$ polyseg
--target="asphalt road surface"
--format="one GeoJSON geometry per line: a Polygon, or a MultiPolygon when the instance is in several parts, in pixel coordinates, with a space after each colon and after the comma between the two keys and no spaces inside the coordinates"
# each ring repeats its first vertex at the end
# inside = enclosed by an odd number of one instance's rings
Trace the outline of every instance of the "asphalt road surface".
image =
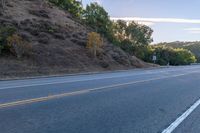
{"type": "Polygon", "coordinates": [[[0,81],[0,133],[172,133],[200,133],[200,66],[195,66],[188,66],[174,67],[144,70],[134,70],[96,74],[58,77],[44,78],[21,80],[0,81]]]}

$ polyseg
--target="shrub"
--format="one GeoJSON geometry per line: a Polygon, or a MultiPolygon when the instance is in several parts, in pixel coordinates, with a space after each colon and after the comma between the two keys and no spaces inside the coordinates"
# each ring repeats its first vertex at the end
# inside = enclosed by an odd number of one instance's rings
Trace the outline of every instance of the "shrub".
{"type": "Polygon", "coordinates": [[[16,29],[14,27],[8,26],[0,26],[0,53],[4,50],[8,50],[7,45],[7,39],[8,37],[14,35],[12,34],[16,33],[16,29]]]}
{"type": "Polygon", "coordinates": [[[63,9],[68,11],[74,16],[78,18],[81,18],[83,12],[82,3],[78,2],[80,1],[74,0],[49,0],[50,2],[63,9]]]}
{"type": "Polygon", "coordinates": [[[87,25],[88,25],[94,29],[97,31],[95,32],[101,33],[99,34],[103,35],[109,39],[109,35],[110,37],[112,33],[112,21],[110,19],[108,14],[104,8],[99,5],[97,4],[99,3],[91,3],[89,6],[88,4],[84,13],[84,19],[87,25]]]}
{"type": "Polygon", "coordinates": [[[20,58],[24,55],[29,55],[31,53],[31,49],[32,49],[31,45],[22,39],[23,38],[16,34],[13,35],[7,38],[7,40],[10,52],[18,58],[20,58]]]}
{"type": "Polygon", "coordinates": [[[99,34],[95,32],[92,32],[88,34],[88,38],[87,47],[88,49],[92,50],[93,53],[96,58],[96,56],[97,50],[102,46],[103,42],[102,38],[101,38],[100,34],[99,34]]]}
{"type": "MultiPolygon", "coordinates": [[[[169,63],[171,65],[188,65],[188,64],[196,62],[196,58],[195,58],[194,54],[192,54],[189,50],[180,48],[175,48],[164,46],[151,46],[153,51],[151,52],[153,56],[153,53],[155,53],[157,57],[157,59],[156,63],[157,63],[161,65],[167,65],[169,63]]],[[[149,62],[152,62],[151,58],[150,60],[146,60],[149,62]]]]}

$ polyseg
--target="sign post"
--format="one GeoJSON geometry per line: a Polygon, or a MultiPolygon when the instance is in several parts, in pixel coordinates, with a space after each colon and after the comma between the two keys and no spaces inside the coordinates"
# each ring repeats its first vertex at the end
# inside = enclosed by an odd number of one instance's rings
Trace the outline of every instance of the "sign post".
{"type": "Polygon", "coordinates": [[[155,52],[152,59],[155,65],[157,58],[156,53],[155,52]]]}

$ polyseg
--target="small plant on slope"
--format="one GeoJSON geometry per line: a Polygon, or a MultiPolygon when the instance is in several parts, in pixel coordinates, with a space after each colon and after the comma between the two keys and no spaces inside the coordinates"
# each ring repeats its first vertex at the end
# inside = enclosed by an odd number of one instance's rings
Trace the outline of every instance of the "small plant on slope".
{"type": "Polygon", "coordinates": [[[96,58],[97,53],[97,50],[102,46],[103,42],[102,38],[101,38],[100,34],[99,34],[95,32],[90,32],[92,33],[88,33],[88,37],[87,48],[91,50],[93,53],[96,58]]]}
{"type": "Polygon", "coordinates": [[[8,45],[11,53],[13,54],[18,58],[22,58],[23,55],[29,55],[31,51],[32,48],[31,45],[23,40],[22,37],[18,36],[20,35],[15,34],[7,38],[8,45]]]}

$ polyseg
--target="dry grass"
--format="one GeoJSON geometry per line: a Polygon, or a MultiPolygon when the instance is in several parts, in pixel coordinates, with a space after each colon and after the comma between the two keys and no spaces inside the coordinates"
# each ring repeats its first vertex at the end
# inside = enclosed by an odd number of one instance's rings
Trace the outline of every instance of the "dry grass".
{"type": "Polygon", "coordinates": [[[0,78],[11,77],[22,77],[42,75],[46,75],[83,72],[95,71],[116,70],[129,69],[141,67],[148,67],[152,65],[146,63],[140,60],[135,57],[131,57],[119,48],[114,46],[105,40],[103,44],[104,44],[100,50],[101,52],[97,53],[97,58],[92,57],[89,51],[86,47],[87,39],[87,33],[91,32],[90,29],[76,21],[70,16],[70,14],[55,7],[50,4],[44,8],[38,8],[38,5],[42,2],[39,0],[13,0],[8,2],[4,12],[4,16],[0,16],[0,25],[11,25],[16,27],[19,35],[31,45],[33,54],[28,57],[26,57],[19,59],[9,55],[5,55],[0,57],[0,78]]]}

